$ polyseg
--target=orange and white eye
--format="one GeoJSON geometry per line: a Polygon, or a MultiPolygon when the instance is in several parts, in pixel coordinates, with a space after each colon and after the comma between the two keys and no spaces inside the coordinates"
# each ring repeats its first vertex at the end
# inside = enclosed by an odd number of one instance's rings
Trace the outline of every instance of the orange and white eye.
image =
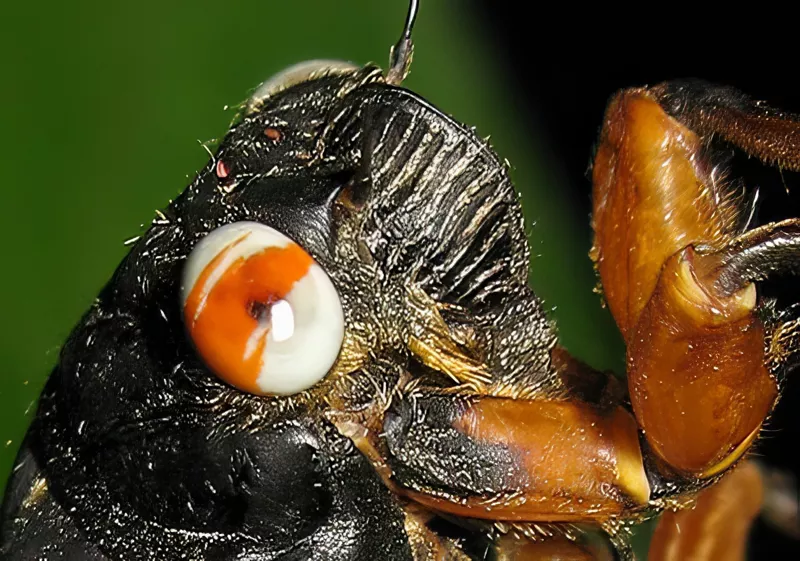
{"type": "Polygon", "coordinates": [[[335,288],[327,275],[308,253],[282,233],[263,224],[252,222],[238,222],[215,229],[199,242],[189,256],[185,266],[181,290],[185,323],[196,348],[207,365],[223,380],[241,390],[260,395],[290,395],[309,388],[325,376],[337,358],[344,336],[344,319],[341,303],[335,288]]]}

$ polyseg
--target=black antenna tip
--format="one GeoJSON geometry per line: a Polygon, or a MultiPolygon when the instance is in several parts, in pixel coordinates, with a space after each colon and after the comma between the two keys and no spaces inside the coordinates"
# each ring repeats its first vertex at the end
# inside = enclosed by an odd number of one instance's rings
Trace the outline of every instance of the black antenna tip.
{"type": "Polygon", "coordinates": [[[406,40],[410,40],[413,27],[415,23],[419,8],[419,0],[410,0],[409,8],[406,19],[403,37],[406,40]]]}
{"type": "Polygon", "coordinates": [[[402,83],[409,71],[410,66],[413,53],[413,45],[411,37],[413,29],[419,9],[419,0],[410,0],[409,7],[402,36],[395,46],[391,49],[390,60],[390,65],[386,79],[388,83],[395,85],[402,83]]]}

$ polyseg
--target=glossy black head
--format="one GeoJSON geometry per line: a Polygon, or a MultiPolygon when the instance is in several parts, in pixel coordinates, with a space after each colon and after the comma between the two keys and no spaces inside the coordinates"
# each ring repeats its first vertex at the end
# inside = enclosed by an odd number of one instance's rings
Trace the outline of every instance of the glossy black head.
{"type": "Polygon", "coordinates": [[[70,559],[411,559],[410,524],[403,500],[393,495],[355,440],[383,432],[384,412],[413,386],[453,387],[486,393],[542,390],[554,336],[527,284],[528,253],[517,195],[495,153],[470,130],[448,118],[413,93],[389,84],[376,67],[303,67],[259,88],[198,178],[151,224],[68,340],[46,388],[5,501],[1,551],[11,559],[31,559],[48,550],[70,559]],[[284,233],[314,257],[336,286],[344,313],[345,334],[338,360],[319,383],[293,396],[254,396],[224,383],[202,362],[187,335],[179,299],[183,264],[199,240],[220,226],[239,221],[258,221],[284,233]]]}

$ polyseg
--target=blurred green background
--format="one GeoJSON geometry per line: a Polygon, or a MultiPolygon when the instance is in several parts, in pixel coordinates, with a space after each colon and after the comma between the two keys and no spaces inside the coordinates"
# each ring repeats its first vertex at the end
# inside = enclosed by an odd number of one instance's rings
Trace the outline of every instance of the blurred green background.
{"type": "MultiPolygon", "coordinates": [[[[2,487],[49,370],[57,359],[60,345],[126,251],[122,241],[139,233],[158,209],[179,192],[208,158],[200,143],[223,135],[233,114],[222,107],[240,102],[261,81],[289,64],[312,58],[338,58],[384,64],[404,22],[406,1],[371,0],[270,2],[266,0],[219,2],[111,2],[83,1],[64,3],[7,3],[4,8],[5,30],[0,39],[4,59],[0,91],[0,161],[3,171],[1,235],[7,250],[0,287],[0,477],[2,487]]],[[[406,84],[448,113],[478,129],[513,166],[512,176],[522,195],[533,247],[532,281],[558,323],[563,343],[575,354],[599,368],[620,368],[622,353],[613,325],[592,290],[595,281],[588,257],[587,216],[574,214],[556,167],[544,160],[546,142],[522,116],[524,103],[510,84],[510,72],[480,25],[458,0],[424,0],[415,33],[416,57],[406,84]]]]}

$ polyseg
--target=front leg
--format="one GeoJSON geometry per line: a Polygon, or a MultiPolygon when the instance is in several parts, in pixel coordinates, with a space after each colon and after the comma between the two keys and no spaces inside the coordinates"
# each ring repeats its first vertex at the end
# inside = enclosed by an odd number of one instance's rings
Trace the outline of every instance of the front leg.
{"type": "Polygon", "coordinates": [[[647,505],[650,493],[639,446],[637,426],[632,415],[618,404],[602,407],[577,399],[514,399],[492,396],[455,397],[418,390],[394,403],[385,417],[382,443],[393,483],[400,486],[404,495],[436,511],[463,517],[514,522],[593,522],[601,524],[647,505]]]}
{"type": "Polygon", "coordinates": [[[595,240],[592,255],[600,275],[605,297],[627,343],[628,383],[634,412],[663,476],[706,480],[726,470],[746,452],[778,398],[780,377],[794,362],[798,349],[797,320],[778,316],[758,298],[756,283],[775,271],[796,272],[800,254],[800,226],[794,219],[746,231],[745,208],[721,166],[714,166],[708,150],[712,137],[720,138],[765,161],[794,169],[800,167],[800,123],[793,117],[771,111],[733,91],[690,82],[625,91],[614,98],[608,107],[593,172],[595,240]]]}

